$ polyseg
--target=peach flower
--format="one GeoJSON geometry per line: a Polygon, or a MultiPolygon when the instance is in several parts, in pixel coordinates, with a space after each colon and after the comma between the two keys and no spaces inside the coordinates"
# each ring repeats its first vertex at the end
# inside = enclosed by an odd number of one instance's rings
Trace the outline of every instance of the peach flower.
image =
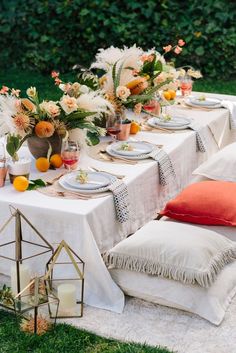
{"type": "Polygon", "coordinates": [[[9,90],[10,89],[6,86],[2,86],[1,91],[0,89],[0,94],[7,94],[7,93],[9,90]]]}
{"type": "Polygon", "coordinates": [[[53,71],[51,73],[51,77],[54,78],[60,77],[59,76],[59,72],[53,71]]]}
{"type": "Polygon", "coordinates": [[[178,46],[182,47],[183,46],[185,45],[185,41],[183,39],[179,39],[178,42],[178,46]]]}
{"type": "Polygon", "coordinates": [[[121,100],[126,101],[128,97],[129,97],[131,93],[130,89],[126,88],[128,87],[122,86],[118,86],[116,90],[116,96],[121,99],[121,100]]]}
{"type": "Polygon", "coordinates": [[[142,109],[142,104],[141,103],[137,103],[134,107],[134,113],[138,115],[141,113],[142,109]]]}
{"type": "Polygon", "coordinates": [[[43,101],[39,106],[41,110],[47,114],[47,116],[54,118],[60,114],[60,109],[56,103],[52,101],[43,101]]]}
{"type": "Polygon", "coordinates": [[[177,54],[180,54],[182,52],[182,48],[177,45],[175,49],[174,48],[174,52],[177,54]]]}
{"type": "Polygon", "coordinates": [[[66,113],[67,114],[69,114],[77,110],[78,108],[78,106],[76,98],[68,96],[69,95],[65,95],[61,98],[60,103],[60,104],[62,108],[66,113]]]}
{"type": "Polygon", "coordinates": [[[172,49],[172,45],[166,45],[168,46],[164,46],[163,49],[165,52],[166,53],[171,51],[172,49]]]}

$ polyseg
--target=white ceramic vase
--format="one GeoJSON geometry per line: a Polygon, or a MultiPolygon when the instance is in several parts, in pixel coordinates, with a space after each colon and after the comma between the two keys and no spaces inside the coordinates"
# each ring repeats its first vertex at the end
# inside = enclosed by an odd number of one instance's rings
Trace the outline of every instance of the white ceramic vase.
{"type": "Polygon", "coordinates": [[[8,171],[11,184],[14,180],[16,176],[25,176],[28,180],[30,172],[31,160],[28,158],[20,158],[19,160],[14,162],[12,160],[8,162],[8,171]]]}

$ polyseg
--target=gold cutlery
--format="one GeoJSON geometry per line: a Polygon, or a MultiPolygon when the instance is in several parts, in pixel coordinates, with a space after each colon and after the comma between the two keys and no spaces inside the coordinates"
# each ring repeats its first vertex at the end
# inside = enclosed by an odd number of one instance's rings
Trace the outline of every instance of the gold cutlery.
{"type": "Polygon", "coordinates": [[[153,128],[155,127],[151,127],[145,124],[141,124],[141,128],[143,128],[143,131],[150,131],[150,132],[154,131],[158,131],[158,130],[163,132],[171,134],[175,132],[174,130],[170,130],[165,128],[159,127],[160,126],[153,128]]]}
{"type": "Polygon", "coordinates": [[[137,161],[133,160],[131,160],[121,157],[115,157],[108,155],[106,151],[104,150],[100,150],[99,154],[101,158],[102,158],[107,161],[115,162],[119,162],[120,161],[126,164],[130,164],[132,165],[137,164],[137,161]]]}
{"type": "Polygon", "coordinates": [[[122,179],[126,177],[127,176],[113,173],[103,170],[98,169],[94,167],[89,167],[90,170],[98,172],[103,172],[111,175],[119,179],[122,179]]]}

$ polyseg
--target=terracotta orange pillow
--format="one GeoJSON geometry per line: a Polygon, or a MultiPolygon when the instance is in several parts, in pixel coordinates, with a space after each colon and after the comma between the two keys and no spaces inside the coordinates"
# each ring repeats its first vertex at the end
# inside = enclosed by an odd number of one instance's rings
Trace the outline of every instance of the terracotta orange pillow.
{"type": "Polygon", "coordinates": [[[198,183],[192,184],[184,189],[177,197],[169,201],[164,209],[160,214],[180,221],[198,224],[215,225],[236,226],[236,182],[214,181],[204,181],[198,183]]]}

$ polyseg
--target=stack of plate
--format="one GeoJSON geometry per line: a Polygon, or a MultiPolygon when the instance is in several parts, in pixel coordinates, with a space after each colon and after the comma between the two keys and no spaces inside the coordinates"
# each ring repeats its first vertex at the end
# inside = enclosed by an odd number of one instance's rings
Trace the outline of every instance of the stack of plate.
{"type": "Polygon", "coordinates": [[[213,98],[206,98],[203,100],[200,98],[194,97],[190,97],[186,99],[185,102],[187,105],[195,107],[206,107],[212,109],[220,108],[221,106],[221,102],[219,99],[213,98]]]}
{"type": "Polygon", "coordinates": [[[191,123],[191,120],[187,118],[183,117],[174,116],[170,119],[172,120],[165,120],[161,118],[155,117],[151,118],[148,120],[148,124],[152,127],[157,128],[159,127],[171,130],[180,130],[188,128],[188,127],[191,123]]]}
{"type": "Polygon", "coordinates": [[[74,171],[74,172],[67,174],[63,176],[59,179],[59,183],[64,189],[76,192],[76,191],[80,193],[95,193],[107,191],[109,187],[117,178],[107,173],[99,172],[92,172],[88,171],[87,173],[88,179],[86,183],[81,183],[76,179],[79,175],[79,171],[74,171]]]}
{"type": "Polygon", "coordinates": [[[137,160],[144,159],[148,158],[150,153],[152,152],[155,146],[152,144],[147,142],[137,141],[120,141],[107,146],[106,151],[109,155],[114,156],[112,157],[123,158],[133,160],[137,160]],[[123,149],[124,144],[127,144],[132,149],[128,150],[123,149]]]}

